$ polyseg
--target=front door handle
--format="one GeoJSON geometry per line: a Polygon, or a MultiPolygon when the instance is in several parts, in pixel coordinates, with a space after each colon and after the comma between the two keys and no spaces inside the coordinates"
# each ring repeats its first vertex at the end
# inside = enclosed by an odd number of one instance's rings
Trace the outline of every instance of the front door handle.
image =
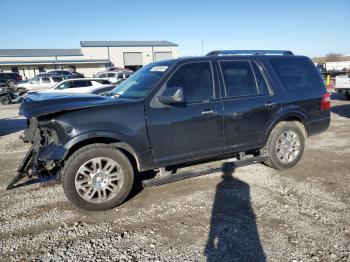
{"type": "Polygon", "coordinates": [[[202,115],[205,116],[213,116],[217,115],[217,112],[214,110],[204,110],[203,112],[202,110],[202,115]]]}

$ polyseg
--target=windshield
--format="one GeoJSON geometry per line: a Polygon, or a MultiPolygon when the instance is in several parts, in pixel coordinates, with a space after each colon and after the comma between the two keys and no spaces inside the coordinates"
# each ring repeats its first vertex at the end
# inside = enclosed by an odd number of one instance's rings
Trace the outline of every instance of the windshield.
{"type": "Polygon", "coordinates": [[[145,96],[148,92],[160,79],[171,65],[173,65],[175,61],[167,61],[165,62],[155,63],[147,65],[143,67],[118,86],[111,91],[111,96],[115,95],[119,97],[135,99],[141,98],[145,96]]]}

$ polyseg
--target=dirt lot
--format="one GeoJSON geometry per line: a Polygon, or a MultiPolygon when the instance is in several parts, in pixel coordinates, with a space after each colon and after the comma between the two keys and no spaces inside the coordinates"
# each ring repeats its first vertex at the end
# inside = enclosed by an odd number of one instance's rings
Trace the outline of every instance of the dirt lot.
{"type": "MultiPolygon", "coordinates": [[[[138,185],[129,200],[114,210],[98,213],[82,212],[72,207],[66,200],[61,186],[50,183],[36,183],[5,191],[6,185],[15,174],[15,170],[28,148],[18,138],[25,121],[18,116],[18,105],[0,106],[0,258],[4,261],[18,260],[22,258],[26,260],[61,261],[113,260],[122,261],[205,261],[350,261],[350,123],[350,103],[335,95],[333,101],[331,126],[328,132],[311,138],[307,142],[306,151],[302,162],[294,168],[282,172],[257,164],[232,171],[232,176],[224,176],[218,173],[162,186],[142,189],[138,185]]],[[[208,169],[221,166],[225,163],[220,161],[200,166],[208,169]]]]}

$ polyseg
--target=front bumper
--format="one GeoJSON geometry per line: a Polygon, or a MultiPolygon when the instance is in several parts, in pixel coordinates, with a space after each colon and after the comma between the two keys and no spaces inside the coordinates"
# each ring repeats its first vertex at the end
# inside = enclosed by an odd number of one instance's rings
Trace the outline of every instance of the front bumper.
{"type": "Polygon", "coordinates": [[[26,155],[19,166],[17,171],[17,175],[11,182],[6,189],[13,188],[14,184],[26,176],[30,177],[35,176],[39,176],[47,174],[51,174],[58,169],[61,165],[62,160],[66,157],[67,151],[61,144],[51,144],[47,142],[49,138],[45,136],[48,134],[38,127],[38,123],[36,119],[32,118],[29,122],[29,127],[24,131],[24,135],[20,138],[26,143],[30,143],[32,144],[26,155]]]}
{"type": "Polygon", "coordinates": [[[67,150],[61,145],[49,145],[41,147],[39,152],[37,158],[39,161],[58,160],[63,160],[65,157],[67,153],[67,150]]]}

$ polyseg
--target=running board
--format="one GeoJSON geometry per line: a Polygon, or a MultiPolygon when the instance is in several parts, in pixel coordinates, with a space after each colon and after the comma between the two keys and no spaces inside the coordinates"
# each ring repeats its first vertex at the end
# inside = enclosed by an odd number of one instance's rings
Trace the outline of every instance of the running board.
{"type": "Polygon", "coordinates": [[[238,160],[231,162],[225,163],[225,167],[212,168],[206,169],[201,169],[197,171],[193,172],[189,172],[177,174],[174,174],[166,175],[149,179],[142,181],[142,183],[143,187],[158,186],[170,183],[188,179],[201,176],[224,171],[232,170],[236,168],[253,164],[262,162],[268,159],[267,157],[259,156],[256,157],[248,158],[242,160],[238,160]]]}

